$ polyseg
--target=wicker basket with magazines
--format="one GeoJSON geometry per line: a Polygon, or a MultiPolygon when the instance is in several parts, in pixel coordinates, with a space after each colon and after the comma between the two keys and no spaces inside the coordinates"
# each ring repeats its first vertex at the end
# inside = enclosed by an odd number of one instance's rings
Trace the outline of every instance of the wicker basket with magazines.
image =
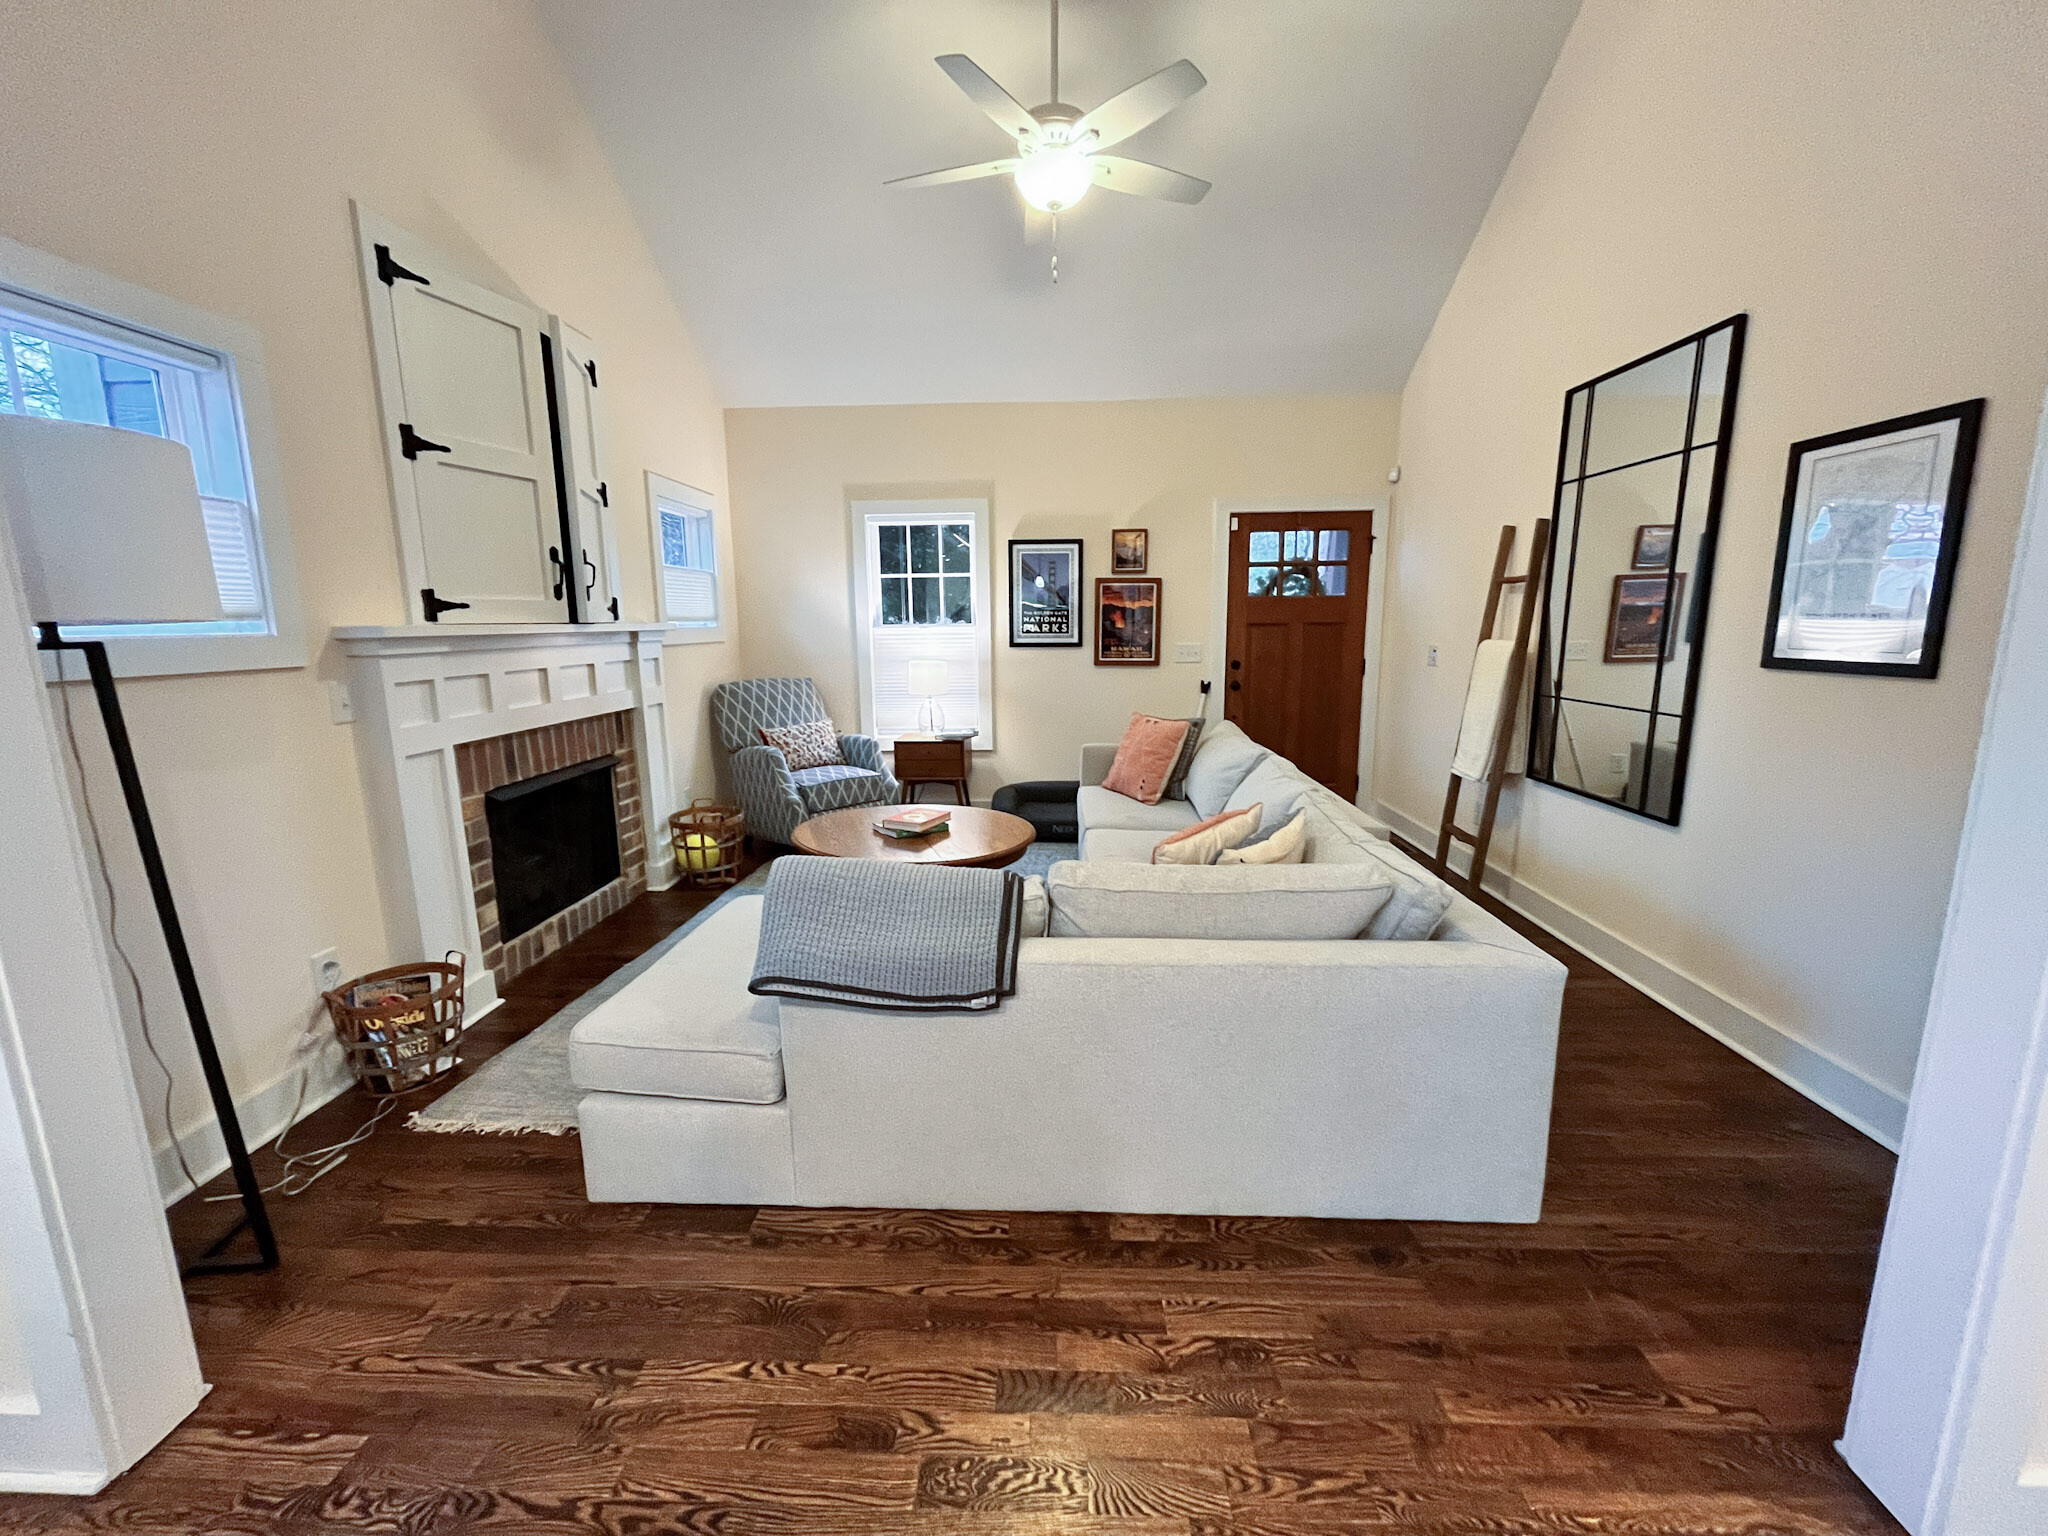
{"type": "Polygon", "coordinates": [[[451,950],[442,962],[416,962],[370,973],[323,995],[334,1027],[358,1082],[373,1095],[400,1095],[444,1078],[459,1064],[458,1043],[463,1025],[465,957],[451,950]]]}

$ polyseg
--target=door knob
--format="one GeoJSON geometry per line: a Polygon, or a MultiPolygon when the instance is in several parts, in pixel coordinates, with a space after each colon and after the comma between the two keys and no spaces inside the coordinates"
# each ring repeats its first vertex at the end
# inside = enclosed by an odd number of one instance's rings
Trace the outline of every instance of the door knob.
{"type": "Polygon", "coordinates": [[[1233,679],[1230,684],[1230,690],[1233,692],[1240,691],[1241,685],[1239,681],[1233,679]]]}

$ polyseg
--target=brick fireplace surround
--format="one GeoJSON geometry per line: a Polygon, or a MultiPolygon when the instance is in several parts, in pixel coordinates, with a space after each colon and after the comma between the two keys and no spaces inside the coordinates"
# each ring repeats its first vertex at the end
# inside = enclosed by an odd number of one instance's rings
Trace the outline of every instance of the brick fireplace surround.
{"type": "Polygon", "coordinates": [[[645,890],[645,840],[640,779],[630,712],[619,712],[458,744],[455,750],[465,839],[484,962],[500,986],[619,910],[645,890]],[[501,937],[485,801],[486,792],[608,755],[618,757],[613,776],[614,808],[619,841],[622,876],[508,942],[501,937]]]}

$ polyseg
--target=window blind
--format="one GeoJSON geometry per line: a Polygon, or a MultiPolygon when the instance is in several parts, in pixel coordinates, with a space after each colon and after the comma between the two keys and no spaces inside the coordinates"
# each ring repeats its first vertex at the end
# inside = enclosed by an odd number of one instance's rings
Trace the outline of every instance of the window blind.
{"type": "Polygon", "coordinates": [[[909,692],[907,676],[908,663],[914,659],[938,659],[947,662],[947,691],[938,697],[946,728],[988,730],[979,685],[979,642],[975,625],[880,625],[870,627],[872,697],[875,733],[886,740],[918,729],[925,698],[909,692]]]}

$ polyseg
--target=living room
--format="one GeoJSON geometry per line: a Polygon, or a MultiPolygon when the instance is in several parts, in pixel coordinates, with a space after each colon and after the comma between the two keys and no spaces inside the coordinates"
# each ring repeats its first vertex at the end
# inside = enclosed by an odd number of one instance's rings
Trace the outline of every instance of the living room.
{"type": "Polygon", "coordinates": [[[177,379],[184,420],[236,420],[236,442],[191,439],[221,619],[146,632],[33,608],[9,531],[9,836],[0,1018],[0,1191],[0,1525],[10,1529],[534,1528],[1290,1530],[2024,1531],[2041,1528],[2041,1091],[2038,746],[2037,426],[2048,373],[2048,35],[2026,5],[1487,3],[1024,0],[180,5],[14,1],[5,11],[0,270],[10,416],[136,427],[122,366],[177,379]],[[758,992],[776,1080],[746,1101],[683,1091],[651,1143],[581,1125],[571,1066],[573,1030],[623,999],[708,996],[735,914],[807,866],[852,881],[883,861],[785,856],[801,820],[885,808],[742,783],[717,690],[808,679],[835,750],[894,790],[897,740],[970,728],[955,852],[1007,806],[1044,817],[998,856],[1050,909],[987,1010],[922,1019],[758,992]],[[1802,500],[1819,457],[1925,417],[1946,445],[1947,524],[1891,537],[1916,651],[1811,664],[1784,639],[1785,591],[1827,537],[1802,500]],[[1104,800],[1133,717],[1204,722],[1175,743],[1214,777],[1236,734],[1303,771],[1237,861],[1325,814],[1299,869],[1162,871],[1155,844],[1254,803],[1256,753],[1232,782],[1104,800]],[[358,1084],[323,991],[453,951],[469,1016],[446,1081],[383,1101],[358,1084]],[[508,919],[489,796],[601,761],[615,861],[532,927],[508,919]],[[1425,942],[1115,929],[1170,881],[1228,881],[1338,907],[1366,868],[1383,905],[1328,918],[1349,934],[1440,888],[1452,919],[1425,942]],[[1086,196],[1049,212],[1018,172],[908,188],[884,183],[995,152],[1006,110],[1058,133],[1158,71],[1161,95],[1086,196]],[[1683,443],[1627,458],[1700,466],[1611,559],[1584,537],[1601,401],[1681,400],[1683,443]],[[529,486],[559,540],[454,567],[430,483],[457,470],[529,486]],[[1340,662],[1260,667],[1242,627],[1268,567],[1345,613],[1340,662]],[[508,390],[419,363],[428,302],[457,299],[522,339],[508,390]],[[178,1277],[242,1206],[228,1143],[239,1128],[275,1235],[276,1269],[178,1277]],[[668,821],[700,799],[742,807],[755,835],[721,889],[668,821]],[[433,390],[532,427],[521,453],[475,454],[417,409],[433,390]],[[1644,696],[1648,737],[1606,737],[1562,681],[1575,661],[1644,696]],[[61,616],[74,647],[103,636],[127,747],[116,747],[77,652],[37,656],[29,625],[61,616]],[[1026,633],[1018,545],[1069,562],[1055,632],[1026,633]],[[1475,642],[1513,632],[1521,590],[1542,595],[1511,687],[1475,690],[1475,642]],[[905,648],[884,609],[918,579],[971,620],[905,648]],[[968,529],[926,569],[883,548],[895,525],[968,529]],[[1490,855],[1438,854],[1447,775],[1490,855]],[[65,357],[100,357],[99,417],[69,415],[65,357]],[[1349,532],[1350,545],[1260,559],[1250,540],[1349,532]],[[157,847],[183,935],[171,942],[144,849],[157,847]],[[190,1022],[200,996],[232,1126],[190,1022]],[[124,750],[154,824],[124,814],[124,750]],[[1167,945],[1118,970],[1089,946],[1167,945]],[[1389,852],[1325,858],[1347,827],[1389,852]],[[1011,1057],[967,1047],[1011,1020],[1011,1057]]]}

